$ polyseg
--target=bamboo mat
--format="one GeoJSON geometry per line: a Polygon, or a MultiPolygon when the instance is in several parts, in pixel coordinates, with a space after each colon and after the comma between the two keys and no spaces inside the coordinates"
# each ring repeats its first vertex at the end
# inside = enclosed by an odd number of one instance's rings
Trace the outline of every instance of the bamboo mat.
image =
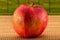
{"type": "Polygon", "coordinates": [[[45,30],[42,34],[42,35],[36,38],[22,38],[17,35],[14,30],[12,24],[12,16],[1,16],[0,14],[0,40],[60,40],[60,15],[49,15],[48,17],[49,21],[48,19],[48,24],[45,30]]]}

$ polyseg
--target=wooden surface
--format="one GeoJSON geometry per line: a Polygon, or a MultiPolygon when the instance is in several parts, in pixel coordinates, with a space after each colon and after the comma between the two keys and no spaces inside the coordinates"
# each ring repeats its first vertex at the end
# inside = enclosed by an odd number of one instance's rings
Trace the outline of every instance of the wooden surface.
{"type": "Polygon", "coordinates": [[[17,35],[14,30],[12,24],[12,16],[1,16],[0,14],[0,40],[60,40],[60,15],[49,15],[49,19],[48,17],[49,21],[48,19],[48,24],[45,30],[42,34],[42,35],[36,38],[22,38],[17,35]]]}

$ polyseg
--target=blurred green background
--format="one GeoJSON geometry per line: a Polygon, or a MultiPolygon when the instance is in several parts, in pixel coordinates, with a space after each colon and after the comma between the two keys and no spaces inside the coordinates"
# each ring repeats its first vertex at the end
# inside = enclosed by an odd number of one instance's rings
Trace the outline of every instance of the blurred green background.
{"type": "MultiPolygon", "coordinates": [[[[14,11],[16,8],[17,7],[21,4],[32,4],[32,0],[0,0],[0,14],[3,15],[8,15],[6,14],[11,15],[12,15],[14,11]]],[[[40,5],[45,8],[49,15],[54,14],[59,15],[60,13],[60,0],[34,0],[36,4],[40,5]]]]}

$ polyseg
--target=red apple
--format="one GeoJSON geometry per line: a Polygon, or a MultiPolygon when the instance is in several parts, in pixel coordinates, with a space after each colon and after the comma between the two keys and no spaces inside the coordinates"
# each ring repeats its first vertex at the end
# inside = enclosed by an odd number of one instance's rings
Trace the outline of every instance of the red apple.
{"type": "Polygon", "coordinates": [[[27,37],[34,37],[38,36],[43,32],[46,27],[48,20],[48,16],[46,11],[45,10],[45,9],[38,5],[34,5],[32,6],[28,4],[23,4],[19,6],[15,11],[13,17],[13,25],[15,30],[20,36],[27,37]]]}

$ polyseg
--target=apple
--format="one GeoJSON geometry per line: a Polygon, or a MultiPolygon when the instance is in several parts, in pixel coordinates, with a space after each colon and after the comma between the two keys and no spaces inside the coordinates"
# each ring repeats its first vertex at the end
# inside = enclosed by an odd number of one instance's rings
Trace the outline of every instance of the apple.
{"type": "Polygon", "coordinates": [[[19,36],[28,37],[36,37],[42,34],[42,33],[46,27],[47,25],[48,19],[48,15],[45,9],[42,7],[38,5],[34,5],[32,6],[29,4],[22,4],[14,11],[13,18],[13,25],[14,29],[19,36]]]}

